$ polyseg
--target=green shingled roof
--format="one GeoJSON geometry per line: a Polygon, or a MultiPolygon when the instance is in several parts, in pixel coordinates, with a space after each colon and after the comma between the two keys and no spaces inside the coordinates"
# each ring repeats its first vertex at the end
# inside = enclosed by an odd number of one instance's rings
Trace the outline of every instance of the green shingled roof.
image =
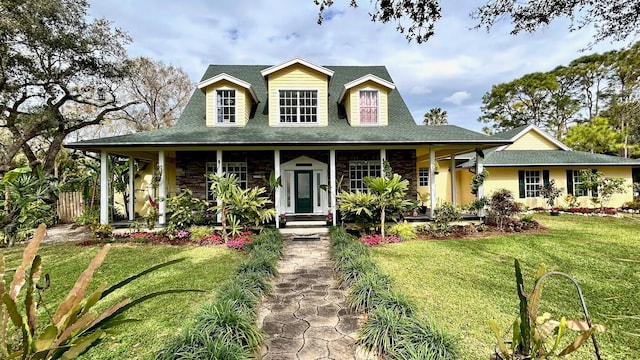
{"type": "Polygon", "coordinates": [[[255,91],[260,102],[254,115],[245,127],[206,127],[205,122],[205,97],[201,90],[196,90],[176,125],[171,128],[78,142],[65,145],[69,147],[93,150],[108,147],[139,146],[191,146],[214,145],[275,145],[356,144],[504,144],[509,142],[498,138],[494,138],[453,125],[439,126],[429,126],[417,125],[398,91],[393,89],[388,96],[389,125],[381,127],[350,127],[344,114],[340,114],[337,99],[345,83],[352,81],[366,75],[371,74],[392,82],[391,78],[384,66],[326,66],[335,72],[331,80],[329,91],[329,125],[325,127],[269,127],[268,120],[267,87],[259,71],[269,67],[269,65],[210,65],[201,80],[203,81],[219,74],[225,73],[251,84],[255,91]]]}
{"type": "MultiPolygon", "coordinates": [[[[626,165],[640,166],[640,159],[631,159],[615,156],[577,151],[553,150],[505,150],[501,151],[493,151],[485,152],[484,166],[489,167],[524,166],[606,166],[626,165]]],[[[462,167],[467,167],[475,164],[475,159],[459,165],[462,167]]]]}

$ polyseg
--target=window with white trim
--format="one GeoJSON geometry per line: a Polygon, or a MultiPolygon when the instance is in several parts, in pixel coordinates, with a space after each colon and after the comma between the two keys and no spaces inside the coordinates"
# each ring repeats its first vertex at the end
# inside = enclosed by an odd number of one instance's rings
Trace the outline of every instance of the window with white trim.
{"type": "MultiPolygon", "coordinates": [[[[222,162],[222,171],[226,174],[233,174],[237,177],[239,186],[243,189],[246,189],[248,185],[247,180],[247,162],[222,162]]],[[[208,201],[215,201],[216,199],[211,189],[211,180],[206,176],[206,185],[207,197],[206,197],[208,201]]],[[[216,162],[206,162],[206,174],[216,174],[216,162]]]]}
{"type": "Polygon", "coordinates": [[[582,182],[580,178],[580,170],[573,170],[572,176],[573,178],[573,193],[572,191],[573,196],[588,196],[588,191],[582,188],[581,189],[582,182]]]}
{"type": "Polygon", "coordinates": [[[236,91],[232,89],[218,89],[216,92],[217,103],[216,101],[217,109],[217,123],[224,124],[236,124],[236,91]]]}
{"type": "Polygon", "coordinates": [[[381,177],[381,165],[379,160],[375,160],[373,161],[351,161],[349,164],[350,191],[355,192],[369,192],[368,188],[364,182],[364,178],[368,176],[371,177],[381,177]]]}
{"type": "Polygon", "coordinates": [[[542,179],[539,170],[526,170],[524,178],[525,192],[525,197],[527,198],[538,197],[542,197],[540,192],[542,185],[541,183],[542,179]]]}
{"type": "Polygon", "coordinates": [[[318,123],[318,90],[279,90],[279,123],[318,123]]]}
{"type": "Polygon", "coordinates": [[[359,90],[359,111],[360,119],[359,117],[360,124],[377,124],[379,117],[378,90],[359,90]]]}
{"type": "Polygon", "coordinates": [[[425,186],[423,187],[429,186],[429,169],[428,167],[426,168],[419,168],[418,172],[419,186],[425,186]]]}

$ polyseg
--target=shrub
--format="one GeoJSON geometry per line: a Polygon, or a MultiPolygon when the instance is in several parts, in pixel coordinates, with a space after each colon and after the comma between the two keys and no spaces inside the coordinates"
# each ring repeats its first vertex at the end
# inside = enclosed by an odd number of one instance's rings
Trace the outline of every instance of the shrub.
{"type": "Polygon", "coordinates": [[[77,217],[73,220],[76,225],[83,226],[90,225],[94,222],[98,222],[99,220],[99,208],[94,207],[92,208],[87,208],[83,214],[77,217]]]}
{"type": "Polygon", "coordinates": [[[206,207],[206,202],[194,197],[192,191],[188,189],[183,190],[177,195],[168,199],[167,204],[167,211],[171,214],[166,228],[171,232],[186,229],[193,224],[193,213],[201,211],[206,207]]]}
{"type": "Polygon", "coordinates": [[[199,242],[202,238],[208,235],[214,234],[215,230],[213,227],[207,226],[190,226],[189,230],[191,234],[191,240],[195,242],[199,242]]]}
{"type": "Polygon", "coordinates": [[[379,235],[367,235],[369,236],[364,236],[360,238],[360,241],[369,246],[373,246],[378,245],[382,243],[382,237],[379,235]]]}
{"type": "Polygon", "coordinates": [[[511,191],[505,189],[495,190],[491,197],[490,204],[490,210],[491,214],[495,219],[498,230],[503,230],[507,222],[514,216],[520,212],[520,206],[515,200],[511,191]]]}
{"type": "Polygon", "coordinates": [[[342,215],[344,221],[349,221],[354,222],[360,231],[368,231],[377,222],[374,220],[380,217],[380,210],[376,195],[364,192],[346,192],[342,191],[337,195],[338,207],[342,215]]]}
{"type": "Polygon", "coordinates": [[[627,210],[640,211],[640,200],[633,200],[635,201],[628,202],[622,205],[622,209],[625,210],[627,210]]]}
{"type": "MultiPolygon", "coordinates": [[[[389,234],[399,236],[402,241],[406,241],[415,239],[417,235],[416,228],[411,224],[406,221],[401,222],[403,223],[398,223],[392,226],[388,231],[389,234]]],[[[390,239],[387,239],[388,242],[391,242],[390,239]]]]}
{"type": "Polygon", "coordinates": [[[111,225],[107,224],[101,224],[97,222],[94,222],[91,226],[91,228],[94,238],[98,240],[105,240],[109,238],[111,238],[113,232],[113,228],[111,225]]]}
{"type": "Polygon", "coordinates": [[[436,224],[444,231],[449,231],[450,227],[450,222],[455,221],[460,219],[461,215],[459,209],[452,204],[447,202],[445,202],[434,210],[434,215],[436,224]]]}

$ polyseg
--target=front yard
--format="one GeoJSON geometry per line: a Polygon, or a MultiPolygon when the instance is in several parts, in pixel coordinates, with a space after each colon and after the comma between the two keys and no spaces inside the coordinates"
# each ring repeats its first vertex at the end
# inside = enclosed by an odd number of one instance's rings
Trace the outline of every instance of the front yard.
{"type": "MultiPolygon", "coordinates": [[[[106,298],[102,308],[115,303],[126,296],[134,299],[151,292],[168,289],[202,289],[203,293],[190,293],[174,294],[158,297],[135,307],[125,314],[129,318],[135,318],[143,321],[123,325],[117,333],[110,335],[108,339],[84,355],[83,359],[152,359],[155,351],[159,350],[172,336],[180,331],[200,308],[202,304],[213,301],[218,286],[234,274],[238,265],[244,257],[241,253],[223,247],[161,246],[144,246],[114,245],[110,251],[101,267],[96,271],[89,290],[95,289],[101,282],[106,281],[111,285],[127,277],[161,262],[183,257],[187,259],[136,280],[106,298]]],[[[41,323],[48,323],[50,314],[56,311],[56,307],[69,291],[78,277],[100,248],[96,246],[76,246],[71,243],[41,246],[39,253],[43,258],[43,273],[49,273],[51,277],[51,287],[43,293],[38,315],[41,323]]],[[[16,247],[2,250],[7,260],[7,269],[16,268],[24,247],[16,247]]]]}
{"type": "MultiPolygon", "coordinates": [[[[532,234],[509,234],[493,237],[460,240],[412,241],[372,248],[374,259],[383,271],[392,277],[394,288],[409,296],[424,315],[434,319],[438,325],[457,337],[465,359],[486,360],[493,349],[495,340],[488,326],[488,320],[494,319],[507,331],[519,313],[513,265],[514,256],[520,260],[527,290],[532,290],[536,266],[543,261],[549,270],[565,272],[576,278],[582,287],[592,321],[606,326],[607,332],[596,334],[603,359],[637,359],[640,352],[640,220],[564,215],[557,217],[540,214],[534,217],[549,231],[532,234]]],[[[575,289],[567,279],[551,278],[546,281],[542,296],[541,312],[549,311],[558,321],[561,315],[571,319],[580,319],[581,311],[575,289]]],[[[589,341],[574,358],[579,359],[592,359],[592,345],[589,341]]]]}

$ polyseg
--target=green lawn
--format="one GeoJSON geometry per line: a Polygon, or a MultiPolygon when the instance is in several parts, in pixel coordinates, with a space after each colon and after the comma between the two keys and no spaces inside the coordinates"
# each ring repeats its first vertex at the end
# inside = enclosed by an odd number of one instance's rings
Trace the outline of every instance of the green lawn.
{"type": "MultiPolygon", "coordinates": [[[[564,214],[558,218],[541,214],[534,216],[549,231],[533,234],[508,234],[493,237],[461,240],[413,241],[373,248],[374,259],[384,272],[392,277],[396,289],[410,297],[420,310],[421,315],[434,319],[438,325],[459,338],[465,359],[487,359],[494,346],[495,341],[487,325],[488,320],[493,318],[507,330],[518,314],[513,265],[514,256],[520,260],[528,290],[533,286],[533,277],[538,264],[544,262],[549,270],[565,272],[577,279],[581,286],[593,321],[606,326],[606,333],[597,335],[603,359],[638,359],[640,355],[640,220],[592,217],[564,214]]],[[[568,319],[580,317],[581,311],[575,290],[568,280],[552,279],[546,282],[542,297],[541,311],[551,312],[555,318],[565,315],[568,319]]],[[[592,346],[584,347],[575,359],[595,359],[590,353],[592,346]]]]}
{"type": "MultiPolygon", "coordinates": [[[[115,244],[110,251],[101,267],[96,271],[90,289],[94,288],[103,281],[107,281],[110,285],[153,265],[173,259],[183,257],[188,260],[170,266],[136,280],[104,299],[103,309],[127,296],[134,298],[157,290],[185,288],[207,290],[202,293],[171,294],[153,299],[129,311],[127,315],[142,321],[124,326],[107,340],[83,356],[86,359],[148,359],[173,335],[178,332],[188,322],[203,303],[213,300],[216,290],[220,284],[234,274],[239,263],[243,257],[240,253],[221,247],[124,246],[115,244]]],[[[50,321],[42,305],[51,313],[55,312],[55,307],[66,295],[99,248],[95,247],[79,247],[68,243],[42,246],[39,252],[43,258],[43,272],[51,274],[51,288],[43,293],[43,303],[39,309],[40,321],[50,321]]],[[[22,251],[21,247],[1,250],[8,261],[7,268],[11,269],[17,266],[22,251]]]]}

